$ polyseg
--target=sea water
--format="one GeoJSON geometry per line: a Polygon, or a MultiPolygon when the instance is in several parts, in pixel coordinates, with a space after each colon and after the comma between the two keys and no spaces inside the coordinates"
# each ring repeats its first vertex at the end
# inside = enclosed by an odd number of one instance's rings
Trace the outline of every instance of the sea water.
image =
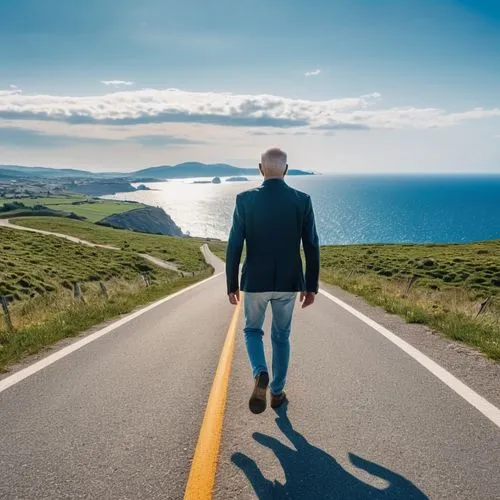
{"type": "MultiPolygon", "coordinates": [[[[288,177],[287,182],[292,186],[311,195],[316,216],[317,229],[322,244],[383,243],[466,242],[500,238],[500,176],[347,176],[319,175],[314,176],[288,177]]],[[[184,231],[196,236],[226,239],[229,233],[236,194],[259,185],[262,180],[252,177],[248,182],[226,182],[224,178],[221,184],[195,184],[193,179],[145,184],[152,190],[118,194],[107,198],[140,201],[147,204],[162,207],[184,231]]]]}

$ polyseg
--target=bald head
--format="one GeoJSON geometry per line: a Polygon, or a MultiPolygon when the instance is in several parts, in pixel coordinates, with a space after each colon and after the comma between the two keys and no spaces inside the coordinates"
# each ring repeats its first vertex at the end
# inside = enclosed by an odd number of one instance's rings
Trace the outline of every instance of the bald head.
{"type": "Polygon", "coordinates": [[[287,162],[287,156],[285,152],[278,148],[271,148],[266,151],[262,154],[261,159],[260,167],[263,174],[265,178],[282,178],[286,173],[288,167],[287,162]]]}

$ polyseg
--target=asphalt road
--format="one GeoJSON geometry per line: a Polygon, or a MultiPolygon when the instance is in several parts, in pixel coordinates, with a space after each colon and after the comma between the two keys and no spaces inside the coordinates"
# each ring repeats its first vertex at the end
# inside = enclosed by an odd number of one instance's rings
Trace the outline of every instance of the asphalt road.
{"type": "MultiPolygon", "coordinates": [[[[293,334],[293,350],[288,389],[290,403],[278,416],[271,410],[257,416],[249,413],[247,403],[252,384],[242,336],[238,335],[230,380],[221,451],[214,497],[218,499],[248,498],[355,499],[495,499],[500,498],[500,431],[498,427],[394,344],[321,295],[310,310],[297,310],[293,334]]],[[[182,498],[212,381],[233,310],[226,300],[224,276],[219,276],[145,313],[0,393],[0,498],[89,498],[102,499],[182,498]]]]}

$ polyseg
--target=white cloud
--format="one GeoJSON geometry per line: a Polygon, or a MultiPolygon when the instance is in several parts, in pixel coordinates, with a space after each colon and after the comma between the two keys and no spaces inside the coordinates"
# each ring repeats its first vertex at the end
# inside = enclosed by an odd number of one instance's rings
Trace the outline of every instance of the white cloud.
{"type": "Polygon", "coordinates": [[[77,97],[39,94],[26,94],[17,89],[0,90],[0,118],[14,120],[37,120],[78,124],[100,123],[106,125],[126,125],[176,123],[192,123],[247,127],[263,127],[286,128],[306,127],[334,130],[393,129],[425,129],[451,126],[467,121],[500,116],[500,108],[485,109],[479,108],[457,112],[449,112],[440,108],[394,107],[384,108],[380,106],[380,93],[374,93],[361,96],[319,101],[289,98],[264,94],[258,95],[206,92],[189,92],[176,89],[155,90],[149,89],[114,92],[105,95],[77,97]]]}
{"type": "Polygon", "coordinates": [[[125,86],[130,86],[134,85],[135,82],[130,81],[116,80],[103,80],[105,81],[101,81],[101,83],[107,86],[112,86],[116,87],[125,86]]]}
{"type": "MultiPolygon", "coordinates": [[[[9,88],[5,90],[1,89],[0,90],[0,98],[18,94],[22,93],[22,90],[17,87],[18,86],[13,85],[9,85],[9,88]]],[[[1,104],[1,100],[0,102],[1,104]]]]}
{"type": "Polygon", "coordinates": [[[305,75],[305,77],[317,76],[318,75],[321,73],[321,69],[317,69],[315,70],[306,72],[304,75],[305,75]]]}

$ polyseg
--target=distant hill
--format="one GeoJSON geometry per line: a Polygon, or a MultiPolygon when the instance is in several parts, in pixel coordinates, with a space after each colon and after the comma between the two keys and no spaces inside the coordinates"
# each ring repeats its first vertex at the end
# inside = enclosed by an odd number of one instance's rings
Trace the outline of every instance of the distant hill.
{"type": "Polygon", "coordinates": [[[0,179],[14,179],[22,176],[20,173],[14,170],[9,169],[5,168],[2,166],[0,166],[0,179]]]}
{"type": "MultiPolygon", "coordinates": [[[[165,165],[147,168],[129,173],[117,172],[106,172],[98,173],[74,169],[62,169],[46,167],[30,167],[14,165],[0,165],[0,179],[31,178],[35,179],[40,178],[50,179],[65,178],[91,178],[95,179],[108,178],[120,178],[126,180],[156,180],[201,177],[226,177],[259,175],[258,168],[243,168],[221,163],[211,164],[206,164],[198,162],[186,162],[171,166],[165,165]]],[[[287,173],[291,175],[315,175],[311,172],[292,169],[287,173]]]]}
{"type": "MultiPolygon", "coordinates": [[[[147,168],[128,175],[137,176],[144,176],[162,179],[188,178],[193,177],[222,177],[259,175],[259,170],[255,168],[236,167],[231,165],[221,163],[213,164],[207,164],[196,162],[187,162],[172,166],[160,166],[147,168]]],[[[314,175],[310,172],[292,169],[287,173],[290,175],[314,175]]]]}
{"type": "Polygon", "coordinates": [[[32,167],[13,165],[0,165],[0,177],[6,178],[33,177],[39,178],[70,177],[90,177],[94,175],[93,173],[84,170],[68,169],[62,169],[46,167],[32,167]]]}

